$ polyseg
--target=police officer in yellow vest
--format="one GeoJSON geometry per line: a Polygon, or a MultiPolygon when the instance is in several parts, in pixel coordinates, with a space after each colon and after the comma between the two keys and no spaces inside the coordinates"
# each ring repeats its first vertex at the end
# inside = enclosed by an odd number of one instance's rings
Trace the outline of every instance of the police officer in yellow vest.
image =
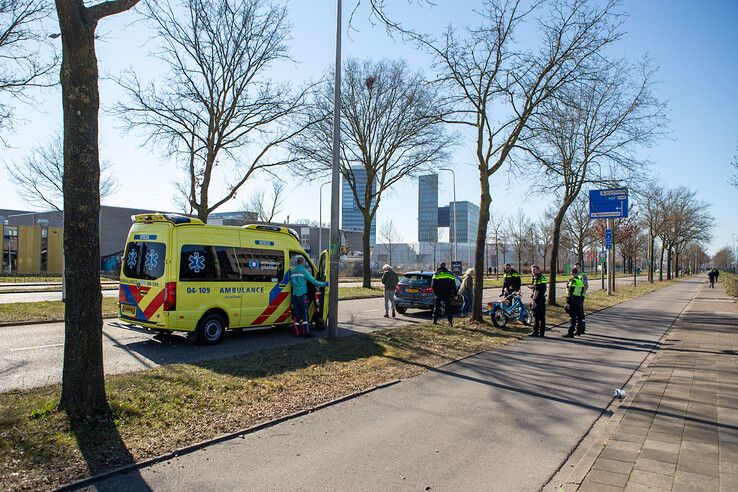
{"type": "Polygon", "coordinates": [[[533,290],[532,297],[532,306],[534,317],[534,324],[532,336],[537,337],[545,337],[546,325],[545,317],[546,311],[546,296],[548,280],[542,273],[538,265],[532,265],[531,270],[533,276],[532,281],[532,286],[533,290]]]}
{"type": "Polygon", "coordinates": [[[571,276],[567,284],[567,290],[568,294],[567,301],[567,308],[571,321],[568,333],[562,336],[568,338],[572,338],[576,335],[581,335],[585,332],[584,309],[584,294],[585,290],[583,281],[579,275],[578,269],[576,267],[571,270],[571,276]]]}

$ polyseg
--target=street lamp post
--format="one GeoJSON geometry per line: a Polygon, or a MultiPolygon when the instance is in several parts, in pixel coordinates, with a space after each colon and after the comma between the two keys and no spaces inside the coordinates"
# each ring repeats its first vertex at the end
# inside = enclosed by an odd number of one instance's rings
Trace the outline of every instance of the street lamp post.
{"type": "Polygon", "coordinates": [[[322,183],[319,188],[319,234],[318,232],[319,240],[319,246],[318,255],[319,257],[323,250],[322,247],[322,191],[324,186],[331,183],[329,180],[328,182],[322,183]]]}
{"type": "Polygon", "coordinates": [[[457,205],[456,196],[455,173],[452,169],[448,168],[439,168],[439,170],[452,172],[453,196],[453,212],[454,234],[454,250],[453,259],[454,261],[458,259],[458,239],[457,216],[456,211],[457,205]]]}
{"type": "Polygon", "coordinates": [[[334,96],[331,181],[331,217],[329,255],[330,261],[330,274],[329,278],[330,286],[329,293],[328,340],[336,340],[338,336],[337,324],[338,314],[338,276],[340,235],[339,226],[339,204],[340,134],[341,90],[341,40],[342,0],[337,0],[336,27],[336,46],[334,76],[334,96]]]}

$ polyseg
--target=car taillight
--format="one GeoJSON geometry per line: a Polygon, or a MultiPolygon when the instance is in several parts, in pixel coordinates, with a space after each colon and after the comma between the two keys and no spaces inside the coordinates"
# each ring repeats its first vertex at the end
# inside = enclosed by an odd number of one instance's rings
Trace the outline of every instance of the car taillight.
{"type": "Polygon", "coordinates": [[[176,310],[176,282],[168,282],[165,284],[164,299],[164,311],[172,311],[176,310]]]}
{"type": "Polygon", "coordinates": [[[402,289],[401,286],[397,285],[395,289],[395,293],[399,294],[402,293],[402,289]]]}
{"type": "Polygon", "coordinates": [[[429,288],[423,288],[421,292],[423,293],[421,294],[433,294],[433,290],[432,287],[427,287],[429,288]]]}

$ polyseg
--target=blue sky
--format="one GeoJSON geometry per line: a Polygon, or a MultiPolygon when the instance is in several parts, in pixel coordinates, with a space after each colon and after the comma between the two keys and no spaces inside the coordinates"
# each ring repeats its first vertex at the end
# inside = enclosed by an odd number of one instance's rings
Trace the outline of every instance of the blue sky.
{"type": "MultiPolygon", "coordinates": [[[[731,157],[738,151],[738,97],[738,2],[731,0],[694,1],[632,0],[623,5],[629,16],[625,26],[626,35],[613,52],[635,60],[647,53],[660,68],[659,96],[670,101],[670,135],[644,154],[654,162],[654,172],[669,186],[685,185],[698,190],[702,198],[712,203],[718,227],[710,251],[731,243],[731,234],[738,234],[738,190],[728,184],[731,157]]],[[[167,210],[172,209],[173,184],[181,177],[179,169],[150,148],[142,147],[143,135],[123,133],[120,122],[104,110],[101,114],[101,141],[104,157],[111,161],[121,188],[105,204],[167,210]]],[[[272,78],[298,84],[319,78],[334,60],[335,0],[291,0],[288,5],[293,25],[291,54],[296,63],[282,63],[272,69],[272,78]]],[[[133,12],[103,21],[98,29],[103,36],[98,45],[101,75],[116,75],[129,66],[144,78],[159,75],[159,64],[149,57],[148,33],[142,24],[133,22],[137,17],[133,12]]],[[[12,146],[3,153],[5,162],[18,158],[38,141],[51,134],[62,124],[58,89],[36,93],[37,106],[17,106],[18,121],[15,131],[5,135],[12,146]]],[[[412,67],[428,72],[430,59],[414,48],[389,38],[382,27],[370,25],[364,4],[354,17],[357,30],[344,35],[344,57],[405,57],[412,67]]],[[[395,15],[429,32],[437,32],[450,22],[460,26],[476,23],[473,9],[479,2],[438,0],[435,8],[422,8],[395,0],[395,15]]],[[[417,240],[417,182],[410,179],[396,187],[383,201],[378,212],[378,225],[391,218],[408,242],[417,240]]],[[[507,216],[516,212],[508,205],[518,203],[531,218],[542,213],[541,201],[525,200],[526,184],[502,171],[492,178],[493,211],[507,216]]],[[[450,164],[457,172],[457,194],[460,200],[478,201],[478,186],[471,143],[462,136],[450,164]]],[[[285,174],[290,194],[282,216],[318,218],[318,186],[285,174]]],[[[27,208],[8,181],[0,180],[0,208],[27,208]]],[[[112,81],[101,81],[101,100],[104,108],[112,106],[122,96],[112,81]]],[[[241,200],[256,188],[268,187],[264,177],[255,178],[236,199],[223,207],[221,211],[239,209],[241,200]]],[[[450,182],[441,190],[440,204],[451,200],[450,182]]],[[[344,0],[346,20],[353,0],[344,0]]],[[[328,193],[324,192],[324,215],[329,208],[328,193]]],[[[217,185],[225,186],[225,177],[217,185]]]]}

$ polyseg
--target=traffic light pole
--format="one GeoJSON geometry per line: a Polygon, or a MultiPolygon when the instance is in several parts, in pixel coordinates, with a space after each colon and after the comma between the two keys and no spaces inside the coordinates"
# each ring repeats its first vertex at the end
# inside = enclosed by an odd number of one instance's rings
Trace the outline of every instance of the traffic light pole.
{"type": "MultiPolygon", "coordinates": [[[[612,267],[614,264],[612,252],[612,245],[607,250],[607,294],[612,296],[612,284],[613,276],[614,272],[612,267]]],[[[611,230],[611,220],[607,218],[606,223],[606,230],[611,230]]]]}

